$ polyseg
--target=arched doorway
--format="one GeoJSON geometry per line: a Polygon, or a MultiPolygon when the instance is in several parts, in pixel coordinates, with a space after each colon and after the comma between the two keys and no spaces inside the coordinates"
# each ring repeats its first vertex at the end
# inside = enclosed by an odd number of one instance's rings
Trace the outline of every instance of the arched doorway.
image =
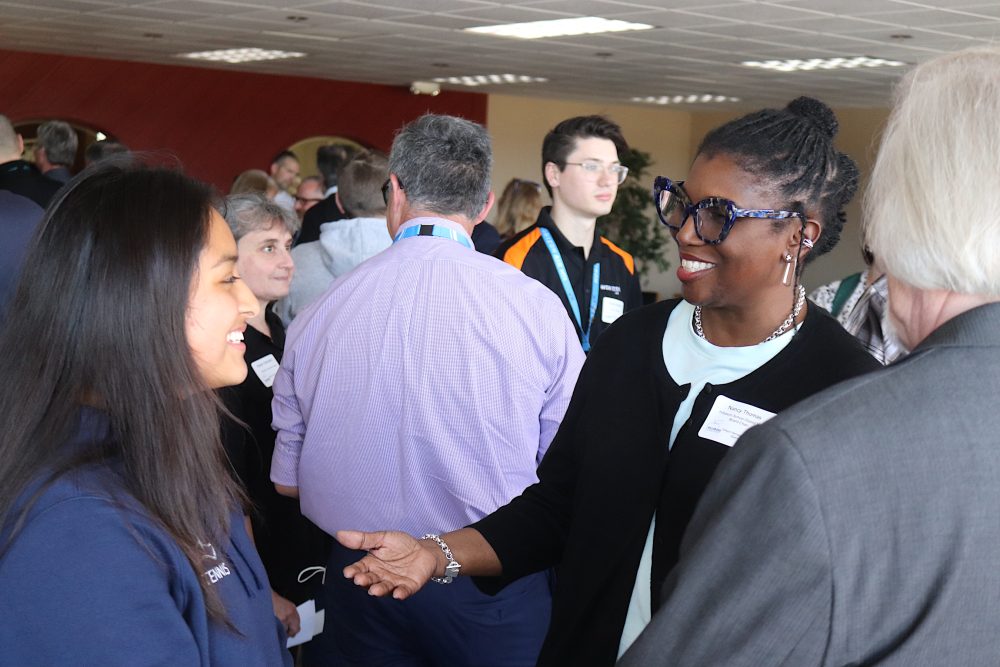
{"type": "Polygon", "coordinates": [[[63,120],[71,126],[77,135],[78,145],[74,163],[70,168],[73,173],[79,172],[84,166],[84,153],[87,147],[96,141],[118,141],[116,137],[106,129],[95,128],[71,120],[60,118],[34,118],[13,123],[14,130],[23,137],[25,147],[23,160],[34,162],[34,149],[37,143],[37,133],[39,125],[52,120],[63,120]]]}

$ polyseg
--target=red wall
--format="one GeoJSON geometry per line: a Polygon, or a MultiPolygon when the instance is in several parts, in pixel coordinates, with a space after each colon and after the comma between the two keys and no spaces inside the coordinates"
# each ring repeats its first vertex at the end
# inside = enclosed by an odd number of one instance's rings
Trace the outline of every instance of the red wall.
{"type": "Polygon", "coordinates": [[[338,135],[387,151],[395,129],[425,112],[446,113],[485,123],[488,102],[485,94],[443,91],[438,97],[416,96],[401,87],[187,67],[0,50],[0,112],[15,122],[43,118],[60,118],[109,132],[134,150],[167,150],[179,156],[188,173],[226,190],[236,174],[248,168],[267,168],[271,156],[301,139],[318,135],[338,135]]]}

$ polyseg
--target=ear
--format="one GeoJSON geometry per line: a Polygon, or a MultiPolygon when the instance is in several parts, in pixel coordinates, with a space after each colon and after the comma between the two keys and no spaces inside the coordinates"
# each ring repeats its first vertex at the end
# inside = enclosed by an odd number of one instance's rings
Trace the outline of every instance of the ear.
{"type": "Polygon", "coordinates": [[[807,239],[814,243],[817,242],[822,232],[822,224],[817,220],[813,218],[807,218],[805,224],[795,229],[789,241],[788,250],[793,253],[798,253],[799,261],[803,261],[812,250],[805,242],[807,239]]]}
{"type": "Polygon", "coordinates": [[[409,207],[404,190],[400,188],[397,176],[390,172],[391,189],[391,193],[386,211],[386,216],[387,226],[390,236],[393,238],[404,221],[404,217],[409,207]]]}
{"type": "Polygon", "coordinates": [[[561,174],[561,171],[557,165],[553,162],[547,162],[544,168],[544,174],[546,181],[551,188],[555,189],[559,187],[559,182],[561,174]]]}
{"type": "Polygon", "coordinates": [[[19,156],[23,154],[24,148],[24,143],[23,138],[21,134],[17,134],[17,152],[19,156]]]}
{"type": "Polygon", "coordinates": [[[486,220],[488,214],[494,205],[495,199],[495,195],[493,191],[490,191],[488,195],[487,201],[477,217],[472,221],[473,225],[486,220]]]}

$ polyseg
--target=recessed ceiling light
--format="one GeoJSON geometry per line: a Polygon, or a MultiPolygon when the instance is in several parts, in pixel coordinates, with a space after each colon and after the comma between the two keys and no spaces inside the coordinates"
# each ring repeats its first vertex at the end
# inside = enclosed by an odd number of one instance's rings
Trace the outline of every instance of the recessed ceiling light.
{"type": "Polygon", "coordinates": [[[262,31],[262,34],[271,36],[288,37],[300,40],[313,40],[331,42],[337,42],[342,40],[337,37],[318,35],[313,35],[302,33],[275,31],[262,31]]]}
{"type": "Polygon", "coordinates": [[[756,61],[743,61],[743,66],[774,70],[784,72],[844,69],[889,67],[905,66],[905,62],[861,56],[860,57],[798,60],[800,59],[784,60],[756,61]]]}
{"type": "Polygon", "coordinates": [[[304,57],[306,53],[253,48],[241,48],[179,54],[180,57],[218,62],[225,62],[234,64],[304,57]]]}
{"type": "Polygon", "coordinates": [[[741,98],[712,94],[690,94],[686,95],[660,96],[636,97],[631,98],[631,102],[636,102],[661,105],[680,104],[712,103],[739,102],[741,98]]]}
{"type": "Polygon", "coordinates": [[[466,28],[465,31],[469,32],[525,39],[537,39],[542,38],[650,29],[655,27],[649,24],[635,23],[618,20],[611,20],[598,17],[581,17],[572,19],[562,19],[466,28]]]}
{"type": "Polygon", "coordinates": [[[484,85],[523,83],[531,83],[548,82],[546,78],[509,74],[502,74],[474,75],[463,76],[441,77],[432,80],[437,83],[444,83],[474,87],[484,85]]]}

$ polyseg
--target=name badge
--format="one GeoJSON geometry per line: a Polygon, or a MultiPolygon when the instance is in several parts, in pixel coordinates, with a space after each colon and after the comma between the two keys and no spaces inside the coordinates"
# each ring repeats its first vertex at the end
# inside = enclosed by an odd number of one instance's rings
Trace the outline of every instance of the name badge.
{"type": "Polygon", "coordinates": [[[603,297],[601,320],[605,323],[612,323],[618,319],[624,313],[624,301],[610,297],[603,297]]]}
{"type": "Polygon", "coordinates": [[[743,433],[750,428],[768,421],[776,414],[748,404],[739,402],[719,394],[706,420],[697,434],[701,437],[732,447],[743,433]]]}
{"type": "Polygon", "coordinates": [[[266,387],[271,387],[279,367],[279,363],[271,353],[249,364],[252,368],[262,383],[266,387]]]}

